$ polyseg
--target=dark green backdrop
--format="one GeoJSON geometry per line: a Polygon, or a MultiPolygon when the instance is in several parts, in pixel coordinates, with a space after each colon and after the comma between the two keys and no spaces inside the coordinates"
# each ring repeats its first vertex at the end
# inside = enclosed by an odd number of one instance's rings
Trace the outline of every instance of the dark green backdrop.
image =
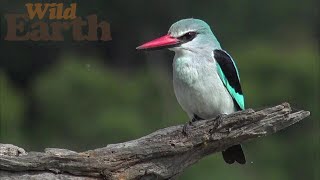
{"type": "MultiPolygon", "coordinates": [[[[3,40],[6,33],[6,24],[4,14],[13,12],[20,13],[26,12],[24,4],[31,1],[18,1],[0,0],[1,22],[0,75],[0,142],[14,144],[24,147],[29,151],[34,150],[41,151],[46,147],[68,148],[80,151],[137,138],[164,127],[187,122],[187,117],[176,101],[173,91],[171,76],[172,72],[171,66],[173,53],[168,51],[144,52],[134,51],[137,45],[166,33],[171,24],[180,19],[192,17],[205,20],[211,27],[222,45],[235,59],[239,68],[243,90],[245,94],[246,107],[261,108],[287,101],[297,108],[311,111],[311,117],[277,134],[243,144],[249,163],[245,166],[225,164],[220,155],[211,155],[185,171],[180,179],[237,179],[252,180],[259,179],[266,180],[319,179],[319,117],[319,29],[318,4],[313,0],[276,0],[262,1],[250,0],[236,1],[232,0],[216,1],[171,1],[167,0],[157,1],[109,1],[103,0],[79,1],[77,15],[85,17],[90,14],[96,14],[110,23],[113,41],[107,42],[72,42],[70,31],[65,33],[66,42],[8,42],[3,40]]],[[[66,3],[77,1],[62,1],[66,3]]]]}

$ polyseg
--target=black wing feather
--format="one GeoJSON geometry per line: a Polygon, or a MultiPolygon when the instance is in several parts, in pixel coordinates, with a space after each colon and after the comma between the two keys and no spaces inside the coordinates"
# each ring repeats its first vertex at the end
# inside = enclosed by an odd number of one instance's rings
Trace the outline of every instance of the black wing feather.
{"type": "Polygon", "coordinates": [[[217,61],[226,77],[227,78],[230,85],[234,88],[237,93],[242,94],[242,91],[238,75],[238,73],[234,65],[234,63],[230,56],[224,51],[222,50],[214,50],[214,57],[216,61],[217,61]]]}
{"type": "Polygon", "coordinates": [[[229,84],[234,90],[235,92],[241,96],[242,101],[240,102],[234,94],[229,91],[231,90],[227,88],[234,100],[238,110],[242,110],[244,108],[243,99],[243,93],[241,88],[240,81],[239,77],[238,72],[234,63],[232,59],[225,51],[221,50],[214,50],[214,57],[221,69],[229,84]],[[239,103],[243,105],[242,106],[240,105],[239,104],[239,103]]]}

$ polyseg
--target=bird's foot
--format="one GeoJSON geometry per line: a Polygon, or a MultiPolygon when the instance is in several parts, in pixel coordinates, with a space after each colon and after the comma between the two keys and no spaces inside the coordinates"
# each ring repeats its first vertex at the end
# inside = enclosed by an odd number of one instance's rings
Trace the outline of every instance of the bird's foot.
{"type": "Polygon", "coordinates": [[[191,121],[188,121],[183,127],[182,133],[186,136],[188,136],[188,131],[190,130],[190,126],[193,126],[193,124],[195,121],[204,120],[196,115],[195,114],[191,121]]]}
{"type": "Polygon", "coordinates": [[[210,131],[210,133],[212,133],[216,131],[216,129],[217,131],[222,122],[222,119],[227,115],[225,114],[220,114],[214,118],[213,121],[213,127],[210,131]]]}
{"type": "Polygon", "coordinates": [[[183,127],[182,134],[186,136],[188,136],[188,133],[190,129],[191,128],[189,127],[193,125],[193,121],[191,120],[192,121],[188,121],[183,127]]]}

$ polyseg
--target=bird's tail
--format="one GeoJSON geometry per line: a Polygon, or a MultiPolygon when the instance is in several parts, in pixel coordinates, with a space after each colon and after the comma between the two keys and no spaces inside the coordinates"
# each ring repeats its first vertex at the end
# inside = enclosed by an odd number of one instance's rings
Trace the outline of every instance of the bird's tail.
{"type": "Polygon", "coordinates": [[[246,162],[245,156],[240,144],[236,145],[235,145],[231,147],[230,147],[224,151],[222,151],[222,154],[225,162],[229,164],[233,164],[235,161],[239,163],[240,164],[245,164],[246,162]]]}

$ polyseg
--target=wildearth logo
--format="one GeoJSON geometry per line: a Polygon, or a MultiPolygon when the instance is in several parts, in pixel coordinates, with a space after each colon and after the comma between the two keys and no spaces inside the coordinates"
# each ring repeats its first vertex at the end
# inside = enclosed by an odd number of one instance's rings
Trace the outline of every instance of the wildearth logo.
{"type": "Polygon", "coordinates": [[[11,41],[24,41],[28,40],[37,41],[63,41],[64,39],[63,32],[68,31],[72,31],[73,40],[77,41],[81,41],[85,40],[90,41],[107,41],[111,40],[110,24],[105,21],[98,22],[98,18],[95,14],[87,16],[85,21],[81,17],[77,17],[76,13],[77,7],[77,3],[73,3],[66,7],[65,8],[63,3],[25,3],[27,14],[6,14],[5,17],[7,24],[7,33],[4,40],[11,41]],[[47,22],[43,21],[43,19],[46,15],[48,18],[47,22]],[[101,33],[100,37],[98,37],[98,30],[100,27],[101,33]]]}

